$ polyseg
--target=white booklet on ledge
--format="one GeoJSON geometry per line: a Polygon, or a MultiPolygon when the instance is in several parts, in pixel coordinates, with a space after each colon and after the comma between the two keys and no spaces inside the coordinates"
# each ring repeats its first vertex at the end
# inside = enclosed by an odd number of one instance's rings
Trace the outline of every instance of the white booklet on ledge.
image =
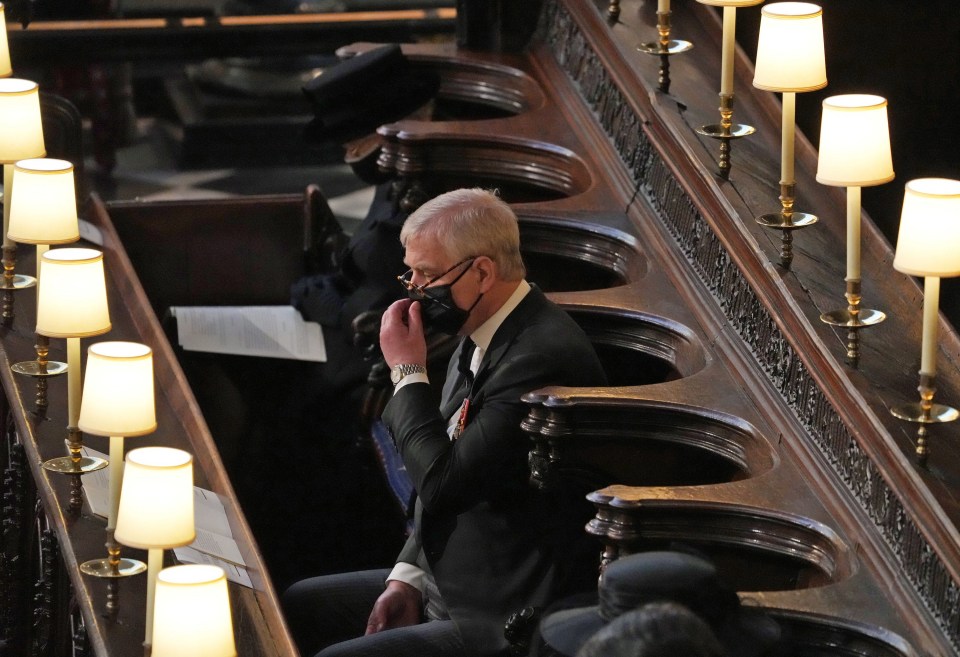
{"type": "Polygon", "coordinates": [[[324,362],[327,358],[322,331],[318,323],[305,321],[297,310],[291,306],[178,306],[170,308],[171,315],[176,318],[179,344],[186,350],[324,362]]]}
{"type": "MultiPolygon", "coordinates": [[[[223,568],[229,580],[248,587],[252,587],[239,546],[233,538],[223,503],[215,492],[194,486],[194,518],[196,538],[189,546],[173,549],[177,559],[183,563],[201,563],[217,565],[223,568]]],[[[109,515],[109,467],[82,476],[83,492],[93,513],[105,518],[109,515]]],[[[107,458],[105,455],[84,445],[82,452],[84,456],[107,458]]]]}

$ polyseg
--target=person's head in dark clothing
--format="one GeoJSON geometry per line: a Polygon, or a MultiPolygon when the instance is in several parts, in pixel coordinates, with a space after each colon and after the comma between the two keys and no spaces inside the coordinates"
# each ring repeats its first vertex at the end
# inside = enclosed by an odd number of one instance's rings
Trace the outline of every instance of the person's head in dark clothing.
{"type": "Polygon", "coordinates": [[[779,626],[760,609],[743,607],[736,592],[722,585],[713,564],[701,557],[678,551],[652,551],[621,557],[607,566],[599,582],[597,605],[561,610],[547,616],[541,626],[541,634],[548,646],[566,657],[574,657],[589,638],[622,615],[651,603],[673,602],[683,605],[706,622],[728,653],[740,657],[762,657],[780,638],[779,626]]]}
{"type": "Polygon", "coordinates": [[[577,653],[576,657],[729,657],[707,623],[685,606],[672,602],[649,603],[623,614],[602,628],[586,641],[577,653]]]}

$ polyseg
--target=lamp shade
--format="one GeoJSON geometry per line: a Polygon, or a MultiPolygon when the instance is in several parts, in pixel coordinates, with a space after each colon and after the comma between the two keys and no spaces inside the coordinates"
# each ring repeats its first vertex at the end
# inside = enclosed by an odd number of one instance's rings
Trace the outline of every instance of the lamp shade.
{"type": "Polygon", "coordinates": [[[33,158],[17,161],[14,167],[12,184],[18,192],[11,197],[10,220],[8,230],[9,238],[18,242],[32,244],[61,244],[79,240],[79,224],[77,212],[74,171],[73,165],[65,160],[46,158],[33,158]]]}
{"type": "Polygon", "coordinates": [[[42,128],[38,85],[31,81],[15,78],[0,78],[0,163],[11,164],[22,159],[41,157],[46,154],[42,128]]]}
{"type": "Polygon", "coordinates": [[[236,657],[236,651],[226,577],[224,572],[219,566],[191,564],[165,568],[158,573],[155,596],[152,647],[151,657],[236,657]]]}
{"type": "Polygon", "coordinates": [[[4,6],[0,3],[0,77],[8,77],[12,75],[12,65],[10,57],[6,25],[5,12],[4,6]]]}
{"type": "Polygon", "coordinates": [[[897,243],[893,265],[895,269],[907,274],[919,276],[951,277],[960,275],[960,181],[941,178],[923,178],[912,180],[906,183],[897,243]]]}
{"type": "Polygon", "coordinates": [[[38,286],[37,333],[50,337],[67,338],[78,338],[102,334],[110,330],[111,326],[107,302],[105,278],[102,253],[98,250],[82,248],[62,248],[48,251],[41,256],[40,275],[44,283],[38,286]]]}
{"type": "Polygon", "coordinates": [[[165,447],[144,447],[129,451],[126,458],[115,533],[115,538],[119,543],[132,547],[146,549],[167,549],[189,544],[195,540],[192,456],[183,450],[165,447]]]}
{"type": "Polygon", "coordinates": [[[93,344],[88,349],[81,406],[78,425],[81,431],[95,435],[108,436],[139,436],[153,432],[157,426],[156,422],[152,350],[144,344],[116,341],[93,344]]]}
{"type": "Polygon", "coordinates": [[[696,0],[702,4],[713,6],[734,7],[743,7],[754,6],[762,3],[765,0],[696,0]]]}
{"type": "Polygon", "coordinates": [[[762,8],[753,85],[758,88],[771,91],[792,92],[805,92],[822,88],[827,85],[822,24],[822,10],[818,5],[802,2],[782,2],[766,5],[762,8]]]}
{"type": "Polygon", "coordinates": [[[822,110],[818,165],[816,180],[823,184],[835,186],[870,186],[886,183],[894,178],[887,115],[887,100],[879,96],[862,94],[849,94],[826,98],[822,104],[822,110]]]}

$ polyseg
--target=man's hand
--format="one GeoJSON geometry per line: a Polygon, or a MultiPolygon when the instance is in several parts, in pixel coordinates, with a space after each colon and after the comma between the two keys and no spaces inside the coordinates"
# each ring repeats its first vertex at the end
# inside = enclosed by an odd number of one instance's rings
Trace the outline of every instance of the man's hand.
{"type": "Polygon", "coordinates": [[[420,592],[414,587],[404,582],[390,579],[384,592],[376,601],[368,619],[365,635],[376,633],[385,630],[414,625],[421,622],[421,615],[422,601],[420,592]]]}
{"type": "Polygon", "coordinates": [[[403,363],[426,365],[426,346],[422,321],[420,303],[406,298],[393,303],[383,314],[380,330],[380,347],[388,367],[403,363]]]}

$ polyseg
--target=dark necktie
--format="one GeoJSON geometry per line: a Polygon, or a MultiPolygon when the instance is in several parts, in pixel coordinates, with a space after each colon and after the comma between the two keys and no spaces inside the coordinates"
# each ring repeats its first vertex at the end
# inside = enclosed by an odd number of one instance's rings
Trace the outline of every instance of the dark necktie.
{"type": "Polygon", "coordinates": [[[460,376],[463,380],[460,385],[463,386],[465,381],[467,389],[472,385],[474,378],[474,373],[470,370],[470,365],[477,345],[469,338],[464,338],[458,363],[458,369],[460,376]]]}
{"type": "Polygon", "coordinates": [[[457,368],[456,384],[449,388],[449,396],[445,398],[441,406],[441,411],[445,417],[450,417],[461,405],[468,393],[473,381],[473,374],[470,369],[470,365],[475,348],[475,343],[469,338],[465,338],[461,345],[457,368]]]}

